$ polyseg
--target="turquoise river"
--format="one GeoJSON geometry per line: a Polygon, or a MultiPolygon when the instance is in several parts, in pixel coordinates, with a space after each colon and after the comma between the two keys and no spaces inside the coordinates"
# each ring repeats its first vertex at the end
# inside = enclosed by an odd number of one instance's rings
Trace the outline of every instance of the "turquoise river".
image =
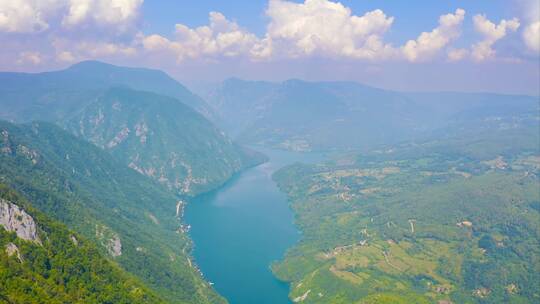
{"type": "Polygon", "coordinates": [[[216,290],[232,304],[282,304],[291,303],[288,299],[289,285],[276,279],[270,269],[271,263],[282,258],[286,250],[298,241],[299,233],[294,225],[294,216],[288,205],[287,198],[277,187],[272,178],[272,174],[281,167],[297,162],[312,163],[322,161],[323,155],[312,153],[298,153],[269,149],[255,148],[269,157],[268,162],[243,172],[215,191],[194,198],[188,205],[185,211],[185,222],[191,225],[190,235],[195,245],[194,254],[195,260],[207,280],[213,283],[216,290]]]}

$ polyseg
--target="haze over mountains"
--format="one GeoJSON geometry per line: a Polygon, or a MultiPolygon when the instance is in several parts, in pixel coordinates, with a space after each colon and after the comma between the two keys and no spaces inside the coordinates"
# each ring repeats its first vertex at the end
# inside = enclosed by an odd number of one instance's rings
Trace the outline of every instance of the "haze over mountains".
{"type": "Polygon", "coordinates": [[[99,62],[88,61],[77,64],[63,71],[36,74],[0,73],[0,99],[2,103],[1,118],[16,122],[26,122],[36,120],[53,122],[107,150],[136,170],[184,194],[196,194],[221,184],[241,169],[258,161],[250,158],[256,155],[232,143],[228,137],[212,125],[204,115],[212,116],[211,111],[205,102],[163,72],[154,70],[119,67],[99,62]]]}
{"type": "Polygon", "coordinates": [[[0,226],[0,279],[8,283],[0,286],[0,300],[16,303],[68,302],[101,303],[226,303],[202,274],[191,255],[193,247],[183,215],[184,206],[193,196],[215,190],[245,169],[265,162],[265,156],[250,149],[258,145],[296,151],[335,151],[341,155],[327,163],[310,166],[296,165],[281,169],[274,177],[291,202],[303,240],[272,268],[278,277],[292,284],[289,297],[297,302],[324,303],[488,303],[492,299],[532,303],[540,298],[533,286],[538,274],[524,275],[523,269],[539,270],[538,247],[538,183],[540,163],[540,106],[538,97],[481,93],[407,93],[385,90],[350,82],[308,82],[296,79],[277,83],[230,79],[200,92],[201,98],[161,71],[122,67],[91,61],[77,64],[65,70],[38,74],[0,73],[0,226]]]}
{"type": "Polygon", "coordinates": [[[0,91],[4,108],[1,115],[5,119],[20,122],[39,119],[40,120],[54,121],[66,119],[94,101],[103,91],[113,87],[124,86],[139,90],[147,91],[173,97],[207,115],[211,115],[205,102],[162,71],[140,68],[121,67],[97,61],[85,61],[74,65],[64,70],[32,74],[24,73],[0,72],[0,91]]]}
{"type": "MultiPolygon", "coordinates": [[[[66,132],[52,124],[43,122],[17,126],[3,121],[0,125],[2,137],[0,159],[0,181],[29,200],[32,207],[63,223],[100,247],[100,253],[111,258],[125,270],[136,276],[149,286],[158,291],[161,296],[175,302],[203,300],[213,294],[207,285],[202,284],[202,279],[189,265],[186,253],[191,246],[188,238],[180,230],[181,224],[175,216],[179,198],[148,178],[129,168],[105,151],[66,132]]],[[[46,231],[41,238],[46,239],[46,231]]]]}
{"type": "Polygon", "coordinates": [[[350,82],[307,82],[299,80],[291,80],[280,83],[249,81],[231,78],[218,85],[207,87],[198,91],[213,108],[219,117],[218,124],[235,137],[239,142],[263,144],[292,150],[322,150],[363,149],[386,143],[429,137],[436,130],[447,127],[456,122],[479,119],[487,115],[507,119],[519,119],[525,116],[535,116],[538,111],[538,98],[530,96],[506,95],[499,94],[446,92],[436,93],[404,93],[380,89],[350,82]]]}
{"type": "MultiPolygon", "coordinates": [[[[188,229],[181,221],[186,197],[216,188],[242,169],[264,161],[263,156],[236,145],[196,109],[205,112],[204,102],[161,71],[124,68],[97,62],[84,62],[63,71],[37,74],[2,73],[0,88],[0,118],[23,124],[0,121],[0,184],[16,198],[9,201],[37,217],[37,233],[43,244],[28,244],[14,239],[10,231],[2,232],[2,244],[11,248],[10,255],[1,255],[2,260],[17,264],[43,255],[43,247],[62,246],[53,250],[55,256],[50,255],[43,262],[58,268],[52,275],[44,268],[23,268],[26,277],[63,278],[64,281],[48,282],[51,290],[66,290],[55,296],[39,290],[29,295],[13,286],[36,286],[28,282],[8,286],[1,294],[11,301],[30,303],[46,299],[102,303],[107,300],[113,303],[220,303],[224,301],[203,278],[190,256],[192,244],[187,234],[188,229]],[[76,263],[77,269],[93,263],[98,263],[94,277],[78,276],[61,263],[76,263]],[[83,254],[84,260],[74,260],[69,254],[77,251],[77,243],[94,245],[97,251],[83,254]],[[80,284],[82,280],[93,292],[76,294],[69,282],[80,284]],[[54,227],[66,225],[78,241],[71,241],[68,233],[54,227]],[[115,289],[110,284],[123,287],[115,289]]],[[[7,212],[6,223],[17,223],[18,217],[7,212]]],[[[10,272],[6,280],[23,279],[10,272]]]]}

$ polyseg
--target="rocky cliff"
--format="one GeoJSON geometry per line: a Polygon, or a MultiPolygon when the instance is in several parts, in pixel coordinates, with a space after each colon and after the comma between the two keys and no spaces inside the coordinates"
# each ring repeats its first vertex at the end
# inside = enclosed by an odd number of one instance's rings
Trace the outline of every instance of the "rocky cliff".
{"type": "Polygon", "coordinates": [[[36,224],[33,218],[22,209],[18,206],[6,200],[0,198],[0,225],[4,227],[8,231],[16,233],[18,237],[22,239],[39,243],[41,242],[37,234],[36,224]]]}

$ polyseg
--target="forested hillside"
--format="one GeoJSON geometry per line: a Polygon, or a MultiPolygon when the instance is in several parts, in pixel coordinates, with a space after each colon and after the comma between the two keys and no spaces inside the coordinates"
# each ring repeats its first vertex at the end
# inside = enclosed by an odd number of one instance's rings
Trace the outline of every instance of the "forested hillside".
{"type": "Polygon", "coordinates": [[[232,175],[245,168],[264,161],[264,157],[233,143],[225,133],[215,127],[209,119],[213,117],[210,107],[200,98],[163,72],[155,70],[121,67],[94,61],[87,61],[76,64],[65,70],[35,74],[13,73],[0,73],[0,118],[15,122],[48,121],[56,124],[112,153],[133,169],[160,182],[178,193],[192,195],[211,190],[227,181],[232,175]]]}
{"type": "Polygon", "coordinates": [[[0,228],[0,280],[0,302],[18,304],[43,303],[146,303],[151,304],[166,303],[163,299],[146,287],[132,275],[128,274],[114,263],[104,258],[94,244],[65,226],[33,208],[32,203],[4,185],[0,183],[0,210],[5,211],[11,210],[12,218],[5,222],[10,217],[5,213],[1,213],[0,228]],[[33,234],[25,236],[22,230],[35,229],[33,234]]]}
{"type": "Polygon", "coordinates": [[[115,88],[107,91],[94,102],[86,107],[78,114],[63,124],[68,131],[108,151],[133,169],[160,182],[169,188],[182,194],[195,194],[211,190],[227,181],[234,173],[263,160],[262,156],[247,150],[234,143],[223,133],[196,111],[172,98],[151,93],[122,88],[115,88]]]}
{"type": "Polygon", "coordinates": [[[430,140],[385,147],[368,153],[354,153],[317,166],[295,165],[277,172],[274,177],[282,189],[288,193],[292,207],[297,215],[297,223],[303,233],[302,241],[288,252],[284,260],[272,267],[277,276],[292,283],[290,297],[308,303],[533,303],[540,301],[539,277],[540,269],[540,193],[538,189],[540,178],[540,148],[539,135],[534,125],[524,125],[518,128],[491,128],[490,132],[478,127],[430,140]]]}
{"type": "Polygon", "coordinates": [[[173,303],[208,303],[221,302],[220,298],[202,278],[189,259],[191,244],[177,215],[177,209],[182,202],[159,184],[129,168],[101,149],[76,137],[49,123],[35,123],[24,125],[16,125],[0,121],[0,181],[19,192],[32,203],[33,207],[54,219],[62,222],[99,246],[99,251],[120,265],[122,269],[136,276],[165,299],[173,303]]]}

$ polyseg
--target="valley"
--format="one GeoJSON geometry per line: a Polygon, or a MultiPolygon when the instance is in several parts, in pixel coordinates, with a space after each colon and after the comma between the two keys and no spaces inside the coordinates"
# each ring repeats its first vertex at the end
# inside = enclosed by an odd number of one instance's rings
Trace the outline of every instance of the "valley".
{"type": "Polygon", "coordinates": [[[199,97],[161,71],[129,68],[90,61],[60,71],[34,74],[0,73],[0,181],[0,233],[0,278],[8,283],[0,287],[0,303],[60,303],[67,302],[102,303],[345,303],[456,303],[534,303],[540,299],[539,282],[540,163],[539,104],[533,96],[480,93],[410,93],[384,90],[350,82],[313,82],[291,80],[280,83],[228,80],[199,97]]]}
{"type": "Polygon", "coordinates": [[[356,150],[367,151],[379,146],[421,139],[431,136],[437,136],[437,132],[450,130],[454,132],[465,125],[491,118],[493,124],[498,123],[498,119],[503,119],[510,126],[515,118],[519,120],[526,116],[537,117],[538,101],[534,96],[479,93],[445,92],[415,93],[387,90],[352,82],[313,82],[294,79],[280,82],[249,81],[233,78],[216,84],[197,89],[198,93],[205,98],[216,114],[217,118],[216,123],[235,138],[239,143],[264,145],[294,151],[339,151],[356,150]]]}
{"type": "Polygon", "coordinates": [[[231,303],[266,303],[271,304],[288,303],[289,285],[276,279],[268,266],[282,257],[286,250],[298,241],[299,235],[294,224],[294,216],[288,205],[286,197],[277,187],[271,177],[274,172],[285,165],[297,162],[314,163],[325,159],[324,155],[317,153],[297,153],[260,147],[250,147],[269,156],[269,161],[254,168],[249,169],[236,176],[224,186],[209,193],[196,197],[190,201],[186,209],[185,220],[191,227],[189,234],[194,243],[194,259],[207,280],[213,283],[213,287],[231,303]]]}
{"type": "Polygon", "coordinates": [[[0,0],[0,304],[540,304],[540,0],[410,1],[298,0],[204,1],[129,0],[0,0]]]}

